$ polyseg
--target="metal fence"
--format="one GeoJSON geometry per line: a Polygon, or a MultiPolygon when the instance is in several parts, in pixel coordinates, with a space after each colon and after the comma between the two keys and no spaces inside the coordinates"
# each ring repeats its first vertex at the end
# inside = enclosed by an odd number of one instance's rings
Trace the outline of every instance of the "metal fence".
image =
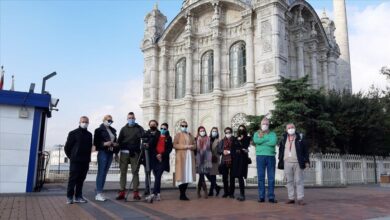
{"type": "MultiPolygon", "coordinates": [[[[314,186],[329,186],[355,184],[361,184],[374,183],[380,179],[380,175],[384,173],[390,173],[390,157],[386,157],[353,155],[325,154],[310,154],[310,167],[306,168],[304,172],[305,176],[305,185],[314,186]]],[[[49,169],[46,173],[46,182],[62,182],[67,180],[69,171],[62,168],[57,170],[55,166],[49,166],[49,169]]],[[[250,153],[250,157],[252,158],[253,163],[249,165],[247,184],[250,185],[257,185],[257,176],[256,159],[254,153],[250,153]]],[[[119,181],[120,172],[118,163],[113,162],[106,178],[107,181],[119,181]]],[[[162,181],[166,185],[173,184],[174,160],[175,156],[173,151],[171,155],[171,173],[164,173],[162,181]]],[[[87,181],[94,181],[96,178],[97,170],[97,166],[96,162],[91,162],[87,178],[87,181]]],[[[276,169],[276,185],[284,185],[285,183],[284,171],[276,169]]],[[[141,167],[139,175],[142,181],[144,177],[144,169],[141,167]]],[[[129,180],[131,177],[131,171],[129,167],[128,176],[127,174],[129,180]]],[[[221,176],[218,176],[216,181],[221,182],[221,176]]]]}

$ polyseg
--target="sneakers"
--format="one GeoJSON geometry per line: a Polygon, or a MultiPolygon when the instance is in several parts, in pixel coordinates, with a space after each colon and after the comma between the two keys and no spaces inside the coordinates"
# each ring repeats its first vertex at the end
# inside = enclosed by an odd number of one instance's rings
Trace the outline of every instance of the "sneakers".
{"type": "Polygon", "coordinates": [[[78,197],[80,198],[76,198],[74,202],[77,203],[87,203],[88,201],[82,197],[78,197]]]}
{"type": "Polygon", "coordinates": [[[119,191],[117,196],[116,199],[117,200],[121,200],[125,199],[125,190],[121,191],[119,191]]]}
{"type": "Polygon", "coordinates": [[[95,197],[95,200],[98,201],[102,201],[103,202],[107,200],[102,193],[98,193],[95,197]]]}
{"type": "Polygon", "coordinates": [[[141,198],[138,191],[134,191],[133,194],[133,199],[136,200],[141,200],[141,198]]]}
{"type": "Polygon", "coordinates": [[[156,197],[154,194],[151,194],[145,197],[145,201],[149,203],[152,203],[153,201],[156,197]]]}
{"type": "Polygon", "coordinates": [[[155,197],[156,202],[157,201],[161,201],[161,197],[159,192],[155,197]]]}
{"type": "Polygon", "coordinates": [[[73,198],[67,197],[67,202],[65,203],[69,204],[73,204],[74,203],[73,198]]]}

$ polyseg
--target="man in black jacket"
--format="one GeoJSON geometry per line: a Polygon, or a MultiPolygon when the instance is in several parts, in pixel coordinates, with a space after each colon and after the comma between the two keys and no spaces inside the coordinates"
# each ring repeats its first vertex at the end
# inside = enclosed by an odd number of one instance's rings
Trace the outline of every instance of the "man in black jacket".
{"type": "Polygon", "coordinates": [[[310,163],[308,149],[302,134],[297,133],[295,129],[295,125],[292,123],[286,125],[286,132],[283,137],[279,143],[279,159],[278,168],[283,169],[287,180],[288,198],[290,199],[285,203],[290,204],[295,203],[295,199],[294,192],[296,192],[297,200],[298,205],[306,205],[303,201],[304,193],[304,176],[303,172],[305,168],[309,167],[310,163]]]}
{"type": "Polygon", "coordinates": [[[120,163],[119,161],[120,169],[120,190],[116,199],[120,200],[125,198],[125,195],[128,165],[130,162],[133,179],[133,198],[136,200],[141,200],[138,189],[139,185],[139,166],[138,161],[141,151],[140,149],[141,139],[144,135],[144,129],[139,125],[135,121],[135,116],[133,112],[130,112],[127,117],[128,122],[120,131],[118,139],[118,143],[120,147],[120,163]]]}
{"type": "Polygon", "coordinates": [[[92,134],[87,130],[89,122],[88,117],[82,116],[79,123],[79,127],[68,134],[67,140],[64,149],[67,156],[70,160],[69,176],[67,192],[67,204],[78,203],[84,203],[88,202],[82,197],[82,191],[83,183],[86,177],[89,168],[89,164],[91,160],[92,140],[92,134]],[[72,198],[75,197],[75,200],[72,198]]]}

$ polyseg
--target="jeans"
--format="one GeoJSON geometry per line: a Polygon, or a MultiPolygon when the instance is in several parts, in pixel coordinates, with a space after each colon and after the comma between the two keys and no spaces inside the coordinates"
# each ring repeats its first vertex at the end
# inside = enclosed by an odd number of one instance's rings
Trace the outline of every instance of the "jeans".
{"type": "Polygon", "coordinates": [[[69,173],[69,177],[67,191],[67,197],[72,199],[74,195],[77,199],[82,197],[82,192],[83,184],[89,169],[89,162],[72,162],[71,160],[70,164],[69,173]]]}
{"type": "Polygon", "coordinates": [[[158,194],[161,192],[161,181],[162,175],[164,171],[164,167],[162,162],[157,162],[155,165],[154,169],[153,167],[153,174],[155,178],[154,186],[153,190],[153,194],[157,195],[158,194]]]}
{"type": "Polygon", "coordinates": [[[256,158],[257,165],[258,183],[258,189],[259,199],[265,199],[265,171],[267,171],[268,187],[268,199],[275,199],[274,189],[275,183],[275,171],[276,161],[275,156],[267,156],[257,155],[256,158]]]}
{"type": "Polygon", "coordinates": [[[113,153],[107,152],[103,150],[99,151],[97,156],[98,170],[96,180],[96,193],[98,194],[103,192],[103,190],[105,183],[107,174],[112,162],[113,158],[113,153]]]}

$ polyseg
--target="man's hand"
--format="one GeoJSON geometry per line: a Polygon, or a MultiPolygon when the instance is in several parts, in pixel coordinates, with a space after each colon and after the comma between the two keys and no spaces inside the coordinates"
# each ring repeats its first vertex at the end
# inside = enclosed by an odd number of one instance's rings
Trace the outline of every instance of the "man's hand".
{"type": "Polygon", "coordinates": [[[309,168],[310,167],[310,163],[306,162],[305,164],[305,168],[309,168]]]}
{"type": "Polygon", "coordinates": [[[226,155],[230,154],[230,151],[226,150],[225,151],[224,149],[223,154],[226,155]]]}
{"type": "Polygon", "coordinates": [[[161,154],[157,154],[156,158],[157,158],[160,163],[162,160],[162,155],[161,154]]]}

